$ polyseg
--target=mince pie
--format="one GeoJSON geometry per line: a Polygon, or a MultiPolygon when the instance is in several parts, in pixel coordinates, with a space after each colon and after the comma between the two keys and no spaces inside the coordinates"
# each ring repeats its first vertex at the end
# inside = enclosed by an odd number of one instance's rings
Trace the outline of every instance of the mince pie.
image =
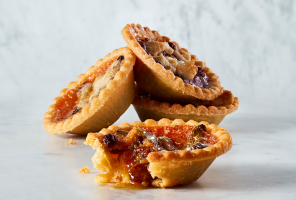
{"type": "Polygon", "coordinates": [[[220,85],[219,77],[209,68],[208,68],[204,62],[198,60],[196,56],[191,54],[187,49],[182,48],[175,42],[171,41],[168,37],[162,36],[156,31],[152,31],[147,27],[143,27],[138,24],[129,24],[122,30],[122,34],[129,48],[136,54],[137,58],[135,68],[135,80],[139,86],[149,92],[152,96],[160,101],[163,101],[171,103],[185,103],[187,104],[193,102],[197,99],[208,100],[212,100],[219,96],[222,91],[222,87],[220,85]]]}
{"type": "Polygon", "coordinates": [[[49,108],[43,120],[44,127],[49,134],[61,134],[65,133],[82,134],[86,134],[90,132],[100,131],[101,129],[109,126],[115,122],[126,110],[130,105],[133,100],[135,94],[135,90],[133,68],[136,58],[132,51],[126,47],[124,48],[117,49],[105,56],[105,58],[98,61],[95,65],[88,69],[86,73],[79,76],[76,81],[69,83],[67,88],[63,89],[60,93],[58,97],[55,98],[53,103],[49,108]]]}
{"type": "Polygon", "coordinates": [[[96,176],[95,181],[99,183],[115,183],[136,184],[144,186],[166,187],[170,187],[189,184],[198,179],[206,170],[217,157],[227,152],[232,146],[232,140],[227,131],[213,124],[210,125],[206,122],[198,123],[192,120],[186,123],[182,120],[178,119],[173,121],[167,119],[163,119],[157,122],[153,120],[148,120],[143,123],[135,121],[131,124],[125,123],[119,126],[112,125],[107,129],[103,129],[98,133],[88,133],[85,144],[92,146],[97,151],[92,159],[94,167],[105,173],[96,176]]]}
{"type": "Polygon", "coordinates": [[[177,119],[181,119],[185,121],[193,120],[198,122],[202,121],[206,121],[212,124],[219,125],[225,116],[237,110],[239,105],[239,101],[237,97],[234,97],[231,91],[225,90],[218,97],[213,100],[197,100],[191,104],[184,105],[176,104],[170,104],[166,102],[160,102],[153,99],[150,94],[136,87],[136,93],[133,105],[141,121],[144,121],[148,119],[159,120],[163,118],[167,118],[171,120],[177,119]]]}

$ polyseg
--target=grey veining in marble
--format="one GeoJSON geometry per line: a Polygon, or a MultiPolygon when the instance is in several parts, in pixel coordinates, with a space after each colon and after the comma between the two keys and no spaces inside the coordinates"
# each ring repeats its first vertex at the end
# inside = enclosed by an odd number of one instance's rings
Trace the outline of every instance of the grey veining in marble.
{"type": "MultiPolygon", "coordinates": [[[[186,1],[170,0],[159,1],[115,0],[66,1],[0,0],[0,139],[0,199],[160,199],[204,199],[296,199],[296,166],[295,153],[296,109],[294,105],[296,100],[296,2],[291,0],[231,0],[213,1],[191,0],[186,1]],[[43,115],[59,91],[112,50],[126,45],[119,31],[128,23],[138,23],[156,30],[176,41],[196,55],[219,75],[222,85],[240,98],[240,107],[237,112],[227,117],[221,124],[233,137],[234,145],[230,152],[218,158],[198,181],[188,186],[172,189],[153,189],[138,191],[117,191],[96,185],[93,180],[98,171],[92,167],[91,158],[94,152],[89,146],[83,145],[85,138],[65,134],[60,136],[47,135],[42,125],[43,115]],[[86,164],[90,169],[91,174],[79,174],[78,170],[86,164]],[[65,146],[64,143],[71,137],[78,142],[78,146],[65,146]]],[[[115,124],[139,120],[135,112],[131,107],[115,124]]]]}

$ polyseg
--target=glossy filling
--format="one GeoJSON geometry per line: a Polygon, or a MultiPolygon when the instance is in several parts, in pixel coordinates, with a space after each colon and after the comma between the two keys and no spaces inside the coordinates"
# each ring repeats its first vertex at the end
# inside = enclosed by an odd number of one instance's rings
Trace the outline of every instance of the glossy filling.
{"type": "MultiPolygon", "coordinates": [[[[97,175],[101,177],[101,182],[116,182],[112,177],[116,176],[116,174],[125,174],[127,178],[120,178],[117,182],[136,184],[140,184],[143,186],[149,186],[154,180],[148,170],[149,163],[147,157],[150,152],[186,150],[190,151],[196,149],[202,149],[217,143],[217,138],[206,131],[208,130],[203,123],[197,126],[179,125],[174,126],[154,127],[135,127],[130,130],[124,129],[118,130],[113,133],[99,136],[98,138],[102,146],[104,152],[109,155],[110,159],[109,161],[117,170],[105,174],[97,175]]],[[[105,156],[100,155],[101,158],[105,156]]]]}
{"type": "Polygon", "coordinates": [[[81,110],[85,107],[90,105],[92,100],[98,97],[100,93],[107,85],[109,81],[113,80],[114,76],[119,70],[122,64],[123,64],[124,56],[120,56],[116,59],[113,59],[107,62],[100,66],[100,68],[90,75],[86,77],[83,83],[76,89],[72,89],[66,92],[66,94],[56,103],[55,108],[55,116],[52,121],[57,122],[65,119],[75,114],[81,110]]]}
{"type": "Polygon", "coordinates": [[[191,59],[191,54],[186,50],[182,48],[180,49],[172,42],[167,42],[151,41],[147,38],[138,38],[137,41],[146,52],[151,56],[152,56],[155,61],[163,66],[166,70],[170,70],[174,75],[180,77],[185,83],[190,84],[196,87],[205,88],[209,86],[209,78],[207,74],[206,74],[201,66],[196,65],[196,61],[191,59]]]}

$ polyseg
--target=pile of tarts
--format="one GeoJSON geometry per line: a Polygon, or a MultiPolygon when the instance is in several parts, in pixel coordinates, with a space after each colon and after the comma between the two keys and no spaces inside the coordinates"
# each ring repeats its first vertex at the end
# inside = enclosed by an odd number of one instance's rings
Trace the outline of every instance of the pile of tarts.
{"type": "Polygon", "coordinates": [[[137,56],[136,63],[134,68],[135,74],[136,90],[136,94],[133,105],[139,116],[142,121],[149,119],[159,120],[163,118],[174,119],[182,119],[185,121],[191,120],[200,121],[206,121],[217,125],[223,120],[225,116],[237,110],[239,103],[238,98],[233,96],[232,91],[225,90],[221,87],[219,78],[211,69],[207,67],[205,62],[199,60],[197,56],[193,55],[186,49],[180,47],[178,43],[165,36],[161,36],[157,31],[152,31],[147,27],[143,27],[138,24],[129,24],[122,30],[122,34],[128,46],[137,56]]]}
{"type": "Polygon", "coordinates": [[[106,174],[98,174],[94,180],[99,183],[117,183],[159,187],[163,188],[189,184],[198,179],[217,157],[227,152],[232,147],[232,139],[226,130],[217,126],[226,115],[238,110],[239,101],[230,91],[222,89],[219,78],[216,74],[194,55],[167,37],[140,25],[129,24],[121,30],[128,47],[117,49],[102,58],[84,74],[79,75],[76,81],[69,83],[67,88],[63,89],[45,114],[43,121],[44,127],[49,134],[60,134],[67,133],[88,135],[85,143],[97,150],[92,159],[95,167],[106,174]],[[132,103],[142,122],[125,123],[119,126],[112,125],[127,109],[132,103]]]}

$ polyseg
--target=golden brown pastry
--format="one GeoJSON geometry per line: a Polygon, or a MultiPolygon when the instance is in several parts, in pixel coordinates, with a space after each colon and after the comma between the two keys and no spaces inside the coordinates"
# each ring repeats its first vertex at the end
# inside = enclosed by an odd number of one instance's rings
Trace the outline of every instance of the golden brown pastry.
{"type": "Polygon", "coordinates": [[[163,119],[157,122],[153,120],[148,120],[142,123],[137,121],[131,124],[125,123],[119,126],[111,126],[107,129],[103,129],[98,133],[88,133],[85,144],[92,146],[97,151],[92,159],[94,167],[105,173],[96,176],[95,181],[99,183],[114,183],[137,184],[144,186],[150,185],[163,188],[189,184],[198,179],[206,170],[217,157],[227,152],[232,146],[232,140],[227,131],[214,125],[210,125],[206,122],[198,123],[192,120],[186,123],[182,120],[178,119],[173,121],[167,119],[163,119]]]}
{"type": "Polygon", "coordinates": [[[162,36],[156,31],[152,31],[147,27],[143,27],[138,24],[128,24],[122,29],[122,34],[129,48],[136,54],[137,58],[135,68],[135,80],[140,88],[146,89],[156,100],[172,103],[185,103],[187,104],[195,101],[196,99],[211,100],[215,99],[223,91],[220,85],[219,77],[209,68],[208,68],[204,62],[200,61],[186,49],[182,48],[175,42],[170,41],[169,37],[162,36]]]}
{"type": "Polygon", "coordinates": [[[202,121],[206,121],[211,124],[219,125],[226,115],[236,111],[239,105],[239,101],[237,97],[234,97],[231,91],[226,90],[214,100],[195,100],[194,105],[190,104],[183,105],[177,104],[171,104],[164,102],[160,102],[155,100],[146,92],[142,90],[137,87],[136,91],[136,95],[134,100],[133,105],[141,121],[144,121],[148,119],[159,120],[163,118],[167,118],[171,120],[177,119],[181,119],[185,121],[193,120],[198,122],[202,121]]]}
{"type": "Polygon", "coordinates": [[[55,98],[53,103],[45,114],[43,121],[44,127],[49,134],[61,134],[65,133],[82,134],[99,131],[103,128],[107,127],[114,123],[126,110],[130,105],[135,95],[133,67],[135,63],[135,55],[128,47],[117,49],[105,56],[104,59],[100,59],[95,65],[88,69],[86,73],[79,75],[76,81],[69,83],[67,88],[63,89],[60,93],[58,97],[55,98]]]}

